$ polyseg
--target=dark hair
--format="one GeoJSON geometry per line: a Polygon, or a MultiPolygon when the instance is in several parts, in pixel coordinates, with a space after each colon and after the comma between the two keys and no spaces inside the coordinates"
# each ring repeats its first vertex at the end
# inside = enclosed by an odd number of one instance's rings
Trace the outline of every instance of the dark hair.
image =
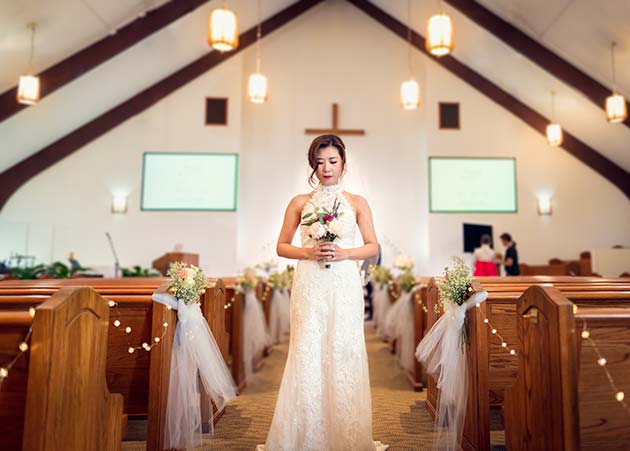
{"type": "Polygon", "coordinates": [[[500,239],[506,241],[511,242],[512,240],[512,239],[511,235],[507,233],[503,233],[500,237],[500,239]]]}
{"type": "Polygon", "coordinates": [[[317,159],[317,154],[320,149],[330,147],[334,147],[338,150],[342,163],[342,170],[345,169],[346,161],[345,145],[339,137],[333,134],[328,134],[324,135],[321,135],[315,138],[311,143],[308,152],[308,160],[309,164],[312,169],[312,172],[309,178],[309,183],[311,186],[315,186],[315,175],[318,166],[317,159]]]}
{"type": "Polygon", "coordinates": [[[491,244],[491,239],[490,235],[486,234],[483,234],[480,240],[481,244],[491,244]]]}

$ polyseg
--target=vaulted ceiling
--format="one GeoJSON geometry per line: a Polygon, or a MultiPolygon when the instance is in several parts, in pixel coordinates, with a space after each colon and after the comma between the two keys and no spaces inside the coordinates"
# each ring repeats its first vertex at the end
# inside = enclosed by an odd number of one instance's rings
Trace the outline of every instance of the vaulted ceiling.
{"type": "MultiPolygon", "coordinates": [[[[209,11],[223,2],[209,1],[61,88],[44,99],[38,105],[23,110],[0,123],[0,172],[7,169],[200,57],[208,52],[205,36],[209,11]]],[[[626,171],[630,170],[630,128],[622,124],[607,124],[602,109],[576,88],[558,78],[473,20],[454,6],[458,2],[445,0],[442,5],[454,20],[456,36],[455,57],[531,108],[543,115],[550,116],[550,90],[556,91],[556,119],[564,128],[626,171]]],[[[626,0],[608,0],[601,2],[585,0],[480,0],[477,2],[604,86],[611,88],[610,41],[616,41],[617,89],[628,98],[630,93],[630,3],[626,0]]],[[[164,6],[165,0],[54,0],[47,2],[32,0],[0,0],[0,93],[13,87],[28,63],[30,39],[26,24],[32,20],[38,23],[35,45],[34,70],[40,72],[92,44],[109,36],[111,31],[133,21],[147,11],[164,6]]],[[[426,18],[437,11],[438,2],[431,0],[412,0],[412,29],[425,36],[426,18]]],[[[250,29],[257,22],[256,3],[252,0],[229,0],[228,5],[238,13],[240,30],[250,29]]],[[[407,0],[370,0],[373,4],[403,23],[407,23],[407,0]]],[[[292,4],[294,0],[262,0],[264,19],[292,4]]]]}

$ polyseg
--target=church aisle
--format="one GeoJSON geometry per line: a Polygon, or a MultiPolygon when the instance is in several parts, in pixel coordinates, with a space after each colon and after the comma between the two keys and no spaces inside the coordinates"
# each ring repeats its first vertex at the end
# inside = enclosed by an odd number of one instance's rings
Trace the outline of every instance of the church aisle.
{"type": "MultiPolygon", "coordinates": [[[[403,372],[397,365],[395,356],[390,353],[386,344],[375,335],[371,326],[366,326],[366,335],[370,372],[371,389],[373,404],[373,423],[374,439],[390,444],[390,451],[429,450],[431,445],[433,423],[424,406],[425,392],[415,392],[411,390],[403,372]]],[[[253,451],[257,443],[263,443],[271,423],[278,390],[288,351],[288,342],[276,346],[252,382],[235,401],[231,403],[216,427],[215,436],[204,440],[205,450],[226,450],[253,451]]],[[[145,449],[145,442],[123,442],[123,451],[137,451],[145,449]]]]}

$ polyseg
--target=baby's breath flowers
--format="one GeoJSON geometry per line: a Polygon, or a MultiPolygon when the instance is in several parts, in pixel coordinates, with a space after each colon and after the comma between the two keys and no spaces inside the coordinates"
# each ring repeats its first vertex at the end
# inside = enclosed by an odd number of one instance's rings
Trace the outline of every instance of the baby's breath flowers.
{"type": "Polygon", "coordinates": [[[182,262],[177,262],[170,265],[167,276],[171,278],[167,292],[177,299],[187,304],[197,302],[206,289],[210,285],[201,268],[191,265],[188,267],[186,263],[182,262]]]}

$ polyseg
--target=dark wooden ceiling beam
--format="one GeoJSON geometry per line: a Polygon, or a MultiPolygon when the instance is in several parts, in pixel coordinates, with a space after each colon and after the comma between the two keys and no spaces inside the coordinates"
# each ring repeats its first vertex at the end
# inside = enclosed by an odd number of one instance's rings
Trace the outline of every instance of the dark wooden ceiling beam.
{"type": "MultiPolygon", "coordinates": [[[[108,36],[93,44],[81,50],[38,74],[40,78],[41,88],[40,98],[43,98],[106,61],[131,47],[140,41],[192,11],[210,0],[174,0],[148,12],[145,17],[137,19],[122,28],[114,36],[108,36]]],[[[28,106],[17,102],[17,85],[0,95],[0,123],[28,106]]]]}
{"type": "MultiPolygon", "coordinates": [[[[439,58],[433,56],[425,49],[425,37],[412,30],[411,42],[414,47],[456,76],[519,118],[542,135],[546,137],[546,127],[550,120],[522,102],[515,97],[455,58],[451,55],[439,58]]],[[[576,137],[564,130],[564,138],[562,148],[615,185],[630,199],[630,174],[625,170],[576,137]]],[[[352,4],[402,39],[407,41],[407,26],[385,12],[368,0],[347,0],[352,4]]]]}
{"type": "MultiPolygon", "coordinates": [[[[478,25],[483,28],[552,75],[580,92],[598,107],[604,111],[606,98],[611,95],[612,89],[602,84],[556,54],[511,24],[495,14],[476,1],[466,0],[444,0],[449,4],[478,25]]],[[[630,116],[622,123],[630,128],[630,116]]],[[[627,108],[630,112],[630,104],[626,102],[627,108]]]]}
{"type": "MultiPolygon", "coordinates": [[[[212,51],[122,103],[23,160],[0,174],[0,211],[14,192],[28,180],[72,153],[116,127],[128,119],[142,112],[179,88],[245,49],[256,41],[256,26],[239,35],[239,47],[234,51],[226,53],[212,51]]],[[[288,23],[324,0],[300,0],[262,22],[262,33],[264,37],[288,23]]]]}

